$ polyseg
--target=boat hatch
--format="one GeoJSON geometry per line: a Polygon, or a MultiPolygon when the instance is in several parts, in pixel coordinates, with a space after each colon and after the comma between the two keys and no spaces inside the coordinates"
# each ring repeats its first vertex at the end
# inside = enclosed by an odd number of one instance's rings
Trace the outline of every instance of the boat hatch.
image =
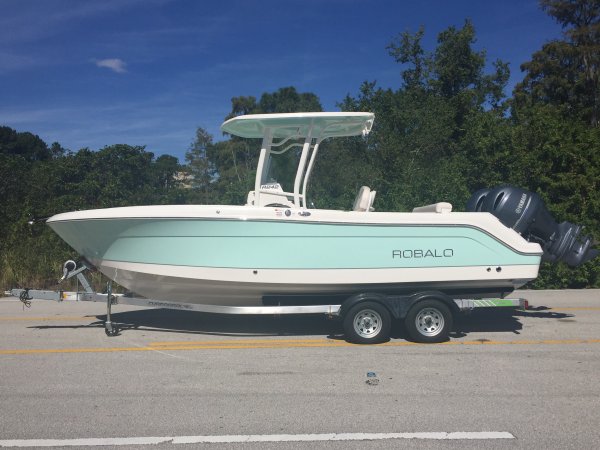
{"type": "Polygon", "coordinates": [[[262,138],[262,142],[254,189],[248,196],[248,204],[255,206],[281,206],[306,208],[306,191],[320,143],[327,138],[366,135],[371,131],[375,114],[364,112],[335,112],[324,113],[296,113],[245,115],[233,118],[223,123],[221,127],[222,131],[245,138],[262,138]],[[273,189],[273,181],[269,176],[273,156],[282,154],[293,148],[300,148],[296,173],[293,182],[293,190],[273,189]]]}

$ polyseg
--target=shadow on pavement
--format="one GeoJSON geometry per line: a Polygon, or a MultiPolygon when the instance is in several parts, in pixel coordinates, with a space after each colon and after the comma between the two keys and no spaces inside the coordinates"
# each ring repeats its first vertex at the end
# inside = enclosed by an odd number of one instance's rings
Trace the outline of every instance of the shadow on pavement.
{"type": "Polygon", "coordinates": [[[470,313],[457,316],[454,325],[453,332],[449,335],[452,337],[464,337],[473,332],[511,332],[515,334],[519,334],[523,327],[520,318],[523,317],[545,319],[563,319],[574,316],[570,314],[552,312],[548,307],[537,307],[539,308],[524,310],[526,311],[506,308],[494,308],[474,310],[470,313]]]}
{"type": "MultiPolygon", "coordinates": [[[[154,332],[183,333],[206,335],[249,337],[272,336],[302,336],[325,337],[332,339],[343,339],[342,321],[328,318],[324,315],[226,315],[164,309],[147,309],[112,313],[112,321],[117,324],[120,331],[125,333],[129,330],[146,330],[154,332]]],[[[468,314],[461,314],[455,317],[453,330],[450,334],[451,338],[465,337],[474,332],[510,332],[518,335],[523,326],[519,318],[523,317],[553,320],[569,318],[574,315],[554,312],[545,307],[539,307],[525,311],[504,308],[475,310],[468,314]]],[[[43,325],[29,327],[37,329],[51,329],[104,328],[105,315],[98,315],[92,323],[81,325],[43,325]]],[[[407,339],[402,322],[397,320],[392,328],[391,339],[407,339]]]]}
{"type": "MultiPolygon", "coordinates": [[[[112,312],[111,319],[123,333],[129,330],[148,330],[154,332],[185,333],[207,335],[256,337],[265,336],[333,336],[342,333],[341,323],[336,320],[332,320],[321,314],[315,315],[282,315],[278,316],[268,315],[234,315],[216,314],[166,309],[149,309],[123,312],[112,312]]],[[[55,329],[59,328],[72,329],[93,327],[104,328],[105,315],[98,315],[93,323],[82,325],[45,325],[30,327],[37,329],[55,329]]]]}

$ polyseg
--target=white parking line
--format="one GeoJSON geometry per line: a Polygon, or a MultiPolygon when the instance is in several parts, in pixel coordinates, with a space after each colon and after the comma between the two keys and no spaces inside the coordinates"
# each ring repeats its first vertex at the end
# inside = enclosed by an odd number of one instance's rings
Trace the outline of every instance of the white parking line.
{"type": "Polygon", "coordinates": [[[305,442],[328,441],[360,441],[402,439],[451,440],[477,440],[500,439],[513,439],[515,438],[510,432],[419,432],[415,433],[341,433],[319,434],[292,434],[270,435],[213,435],[164,437],[98,438],[70,439],[34,439],[12,440],[0,440],[0,447],[62,447],[73,446],[77,447],[92,446],[112,446],[135,445],[168,444],[234,443],[269,442],[305,442]]]}

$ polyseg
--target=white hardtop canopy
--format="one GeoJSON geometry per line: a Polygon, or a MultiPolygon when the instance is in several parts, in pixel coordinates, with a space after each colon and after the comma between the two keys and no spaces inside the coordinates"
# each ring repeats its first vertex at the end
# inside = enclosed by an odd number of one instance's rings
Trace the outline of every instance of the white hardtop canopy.
{"type": "Polygon", "coordinates": [[[308,112],[306,113],[292,113],[247,115],[235,117],[223,123],[221,127],[222,131],[238,136],[248,138],[263,138],[267,129],[272,129],[273,136],[279,138],[299,137],[306,138],[309,134],[314,138],[324,139],[330,137],[365,135],[369,133],[372,127],[375,114],[366,112],[308,112]]]}
{"type": "Polygon", "coordinates": [[[374,114],[369,112],[304,112],[298,113],[264,114],[237,116],[221,124],[222,131],[245,138],[262,138],[261,151],[257,168],[255,183],[255,190],[248,194],[248,205],[259,206],[275,206],[306,208],[306,190],[320,143],[326,138],[367,135],[373,126],[374,114]],[[293,192],[285,192],[278,183],[271,183],[268,177],[269,168],[271,164],[271,155],[281,154],[294,147],[302,147],[295,179],[293,192]]]}

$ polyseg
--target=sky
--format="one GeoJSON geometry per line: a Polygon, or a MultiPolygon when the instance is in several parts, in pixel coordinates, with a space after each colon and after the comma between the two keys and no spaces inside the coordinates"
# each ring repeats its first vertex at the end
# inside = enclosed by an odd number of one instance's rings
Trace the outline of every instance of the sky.
{"type": "Polygon", "coordinates": [[[316,93],[325,111],[339,111],[337,105],[347,94],[356,95],[363,81],[376,81],[379,87],[396,89],[401,86],[400,67],[385,49],[398,33],[425,28],[424,48],[434,50],[438,33],[451,26],[461,27],[467,17],[473,21],[477,34],[476,50],[486,49],[488,63],[500,58],[510,64],[511,74],[507,95],[522,77],[519,66],[546,42],[561,36],[561,27],[539,8],[537,0],[228,0],[0,0],[0,125],[37,134],[49,144],[57,142],[73,152],[85,147],[95,150],[115,144],[143,145],[156,155],[169,154],[183,160],[199,126],[209,131],[217,141],[223,138],[219,126],[231,109],[231,97],[260,95],[291,85],[299,91],[316,93]]]}

